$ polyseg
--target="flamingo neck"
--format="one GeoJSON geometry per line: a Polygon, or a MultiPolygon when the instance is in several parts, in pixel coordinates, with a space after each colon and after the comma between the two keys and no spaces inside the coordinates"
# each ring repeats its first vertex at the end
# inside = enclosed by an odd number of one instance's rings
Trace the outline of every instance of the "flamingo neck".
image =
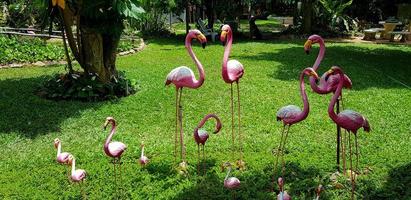
{"type": "Polygon", "coordinates": [[[316,198],[316,200],[319,200],[319,195],[317,195],[316,198]]]}
{"type": "Polygon", "coordinates": [[[141,152],[141,157],[145,156],[144,155],[144,147],[143,145],[141,152]]]}
{"type": "Polygon", "coordinates": [[[222,70],[222,75],[224,80],[229,80],[228,73],[227,65],[229,57],[231,51],[232,45],[233,40],[232,33],[230,30],[227,34],[227,42],[225,48],[223,59],[222,70]]]}
{"type": "Polygon", "coordinates": [[[191,43],[192,43],[192,39],[189,35],[186,37],[185,46],[190,56],[195,63],[199,72],[199,80],[194,80],[194,84],[193,88],[197,88],[201,86],[204,82],[205,78],[205,75],[203,67],[201,63],[196,56],[193,51],[191,43]]]}
{"type": "Polygon", "coordinates": [[[221,126],[221,122],[219,118],[214,114],[209,114],[207,115],[202,119],[198,125],[197,129],[198,127],[198,129],[203,127],[203,126],[210,118],[214,118],[216,121],[216,131],[219,129],[217,128],[221,126]]]}
{"type": "Polygon", "coordinates": [[[58,145],[57,152],[57,156],[59,156],[61,152],[61,142],[59,142],[58,145]]]}
{"type": "Polygon", "coordinates": [[[227,180],[231,171],[231,166],[230,168],[229,166],[228,171],[224,180],[227,180]]]}
{"type": "Polygon", "coordinates": [[[325,44],[323,40],[324,39],[319,39],[319,40],[318,44],[319,42],[320,49],[316,60],[313,66],[312,67],[316,72],[321,63],[324,57],[325,53],[325,44]]]}
{"type": "Polygon", "coordinates": [[[334,110],[334,109],[336,102],[342,91],[343,83],[344,79],[343,78],[344,75],[342,71],[340,70],[338,70],[337,73],[340,77],[339,82],[337,86],[337,88],[333,95],[330,103],[328,109],[328,113],[331,119],[335,122],[337,121],[338,117],[334,110]]]}
{"type": "Polygon", "coordinates": [[[110,133],[106,139],[104,146],[104,150],[106,154],[111,155],[111,153],[110,153],[108,148],[110,141],[111,143],[112,138],[116,131],[116,123],[114,121],[110,121],[110,122],[112,125],[112,127],[110,133]]]}
{"type": "Polygon", "coordinates": [[[304,72],[302,72],[300,76],[300,92],[304,106],[303,104],[303,110],[298,117],[301,120],[305,119],[308,115],[309,109],[309,104],[307,96],[305,89],[304,78],[304,72]]]}
{"type": "Polygon", "coordinates": [[[74,175],[75,173],[75,158],[74,157],[72,161],[72,165],[71,174],[74,175]]]}
{"type": "MultiPolygon", "coordinates": [[[[325,44],[322,38],[320,38],[318,43],[319,43],[320,48],[319,53],[315,62],[312,67],[316,72],[319,66],[322,61],[325,54],[325,44]]],[[[316,81],[314,77],[310,77],[309,79],[310,81],[310,85],[313,90],[317,93],[323,93],[322,89],[320,89],[316,83],[316,81]]]]}

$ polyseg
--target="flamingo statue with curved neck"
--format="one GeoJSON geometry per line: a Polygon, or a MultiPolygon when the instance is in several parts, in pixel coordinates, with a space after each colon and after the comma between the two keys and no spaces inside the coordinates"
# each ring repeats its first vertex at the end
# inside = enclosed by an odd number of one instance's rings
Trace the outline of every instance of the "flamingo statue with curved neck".
{"type": "MultiPolygon", "coordinates": [[[[327,94],[336,91],[340,76],[336,75],[331,75],[324,73],[321,77],[319,81],[319,85],[317,85],[317,81],[310,77],[310,85],[313,91],[319,94],[327,94]]],[[[311,50],[312,44],[319,43],[320,49],[314,64],[312,67],[316,72],[324,57],[325,53],[325,45],[324,41],[322,37],[318,35],[311,35],[307,40],[304,45],[304,50],[308,55],[311,50]]],[[[341,129],[337,124],[337,137],[336,154],[336,158],[337,170],[340,171],[340,151],[341,129]]],[[[343,87],[349,89],[352,87],[352,83],[349,77],[344,74],[343,78],[344,82],[343,87]]],[[[340,98],[341,100],[341,104],[343,103],[342,98],[342,92],[340,96],[337,100],[337,113],[339,113],[340,107],[340,98]]],[[[344,150],[344,146],[342,146],[343,162],[343,170],[345,174],[345,163],[344,150]]]]}
{"type": "Polygon", "coordinates": [[[237,168],[241,170],[245,169],[245,163],[243,160],[243,148],[241,130],[241,116],[240,111],[241,111],[239,82],[242,77],[244,73],[244,67],[239,61],[235,60],[228,60],[230,55],[233,39],[233,33],[231,27],[228,25],[223,25],[221,29],[221,33],[220,38],[221,41],[225,47],[222,66],[222,76],[223,80],[231,86],[231,99],[230,97],[231,103],[231,127],[232,143],[233,147],[232,148],[234,154],[235,150],[235,146],[234,123],[234,114],[233,91],[233,83],[236,83],[237,87],[238,107],[238,133],[240,149],[240,158],[237,162],[237,168]]]}
{"type": "Polygon", "coordinates": [[[205,48],[207,41],[206,37],[198,30],[191,30],[187,35],[185,41],[185,46],[190,56],[196,65],[200,76],[199,80],[196,79],[192,70],[185,66],[181,66],[174,69],[168,74],[166,80],[165,85],[174,84],[176,89],[176,124],[175,135],[174,156],[174,160],[176,160],[177,148],[177,140],[178,130],[180,130],[180,147],[181,149],[180,154],[183,164],[180,163],[181,166],[186,166],[185,150],[184,141],[182,118],[182,109],[181,102],[182,92],[183,88],[187,88],[196,89],[202,86],[204,82],[205,78],[205,73],[202,65],[194,53],[192,47],[192,40],[197,39],[201,43],[203,48],[205,48]]]}
{"type": "MultiPolygon", "coordinates": [[[[200,122],[194,131],[194,139],[198,146],[198,156],[199,160],[198,167],[198,172],[199,174],[200,158],[200,143],[202,147],[203,161],[205,158],[205,144],[208,139],[209,136],[207,131],[203,129],[201,129],[204,125],[209,119],[213,118],[216,120],[216,124],[215,129],[213,133],[215,134],[219,132],[221,130],[222,126],[221,122],[218,116],[214,114],[207,114],[200,122]]],[[[205,169],[205,161],[204,164],[204,173],[206,172],[205,169]]]]}
{"type": "Polygon", "coordinates": [[[348,131],[349,154],[350,156],[350,175],[352,186],[352,191],[351,198],[354,199],[355,183],[355,175],[353,175],[352,158],[352,144],[351,140],[350,133],[354,134],[355,141],[356,161],[356,168],[354,173],[356,173],[358,169],[358,161],[359,163],[358,153],[357,132],[359,128],[363,128],[365,132],[369,132],[371,128],[368,121],[364,116],[359,113],[352,110],[344,110],[337,114],[334,110],[335,105],[339,96],[342,91],[343,86],[344,82],[341,81],[344,75],[343,71],[339,67],[333,66],[327,73],[331,75],[339,75],[340,77],[336,92],[333,95],[328,108],[328,113],[331,119],[338,125],[348,131]]]}
{"type": "Polygon", "coordinates": [[[139,159],[139,161],[140,165],[144,166],[148,164],[149,163],[149,159],[144,155],[144,150],[145,146],[143,142],[141,144],[141,155],[139,159]]]}
{"type": "Polygon", "coordinates": [[[110,133],[106,139],[105,143],[104,144],[104,150],[105,154],[113,159],[112,164],[113,162],[115,181],[117,185],[117,174],[116,169],[118,164],[118,166],[120,182],[122,182],[121,169],[121,157],[124,152],[127,148],[127,147],[124,143],[115,141],[113,143],[112,138],[116,132],[116,120],[112,117],[107,117],[105,122],[103,126],[104,131],[107,127],[110,123],[111,124],[111,128],[110,133]]]}
{"type": "Polygon", "coordinates": [[[277,183],[279,187],[279,194],[277,196],[277,200],[291,200],[291,196],[287,193],[288,192],[284,190],[284,181],[282,177],[279,177],[277,181],[277,183]]]}
{"type": "MultiPolygon", "coordinates": [[[[304,106],[302,111],[298,106],[292,105],[285,106],[278,110],[276,117],[277,121],[282,121],[284,126],[283,126],[281,138],[279,146],[277,152],[276,161],[274,167],[274,174],[276,172],[279,156],[282,158],[282,177],[284,177],[285,168],[285,164],[283,154],[283,152],[287,138],[290,126],[303,120],[308,116],[309,110],[309,104],[307,96],[305,89],[304,78],[305,75],[313,77],[318,79],[318,75],[313,68],[305,68],[300,75],[300,90],[301,96],[304,106]],[[284,132],[286,125],[288,127],[285,133],[285,138],[284,136],[284,132]]],[[[273,175],[273,186],[275,180],[273,175]]]]}

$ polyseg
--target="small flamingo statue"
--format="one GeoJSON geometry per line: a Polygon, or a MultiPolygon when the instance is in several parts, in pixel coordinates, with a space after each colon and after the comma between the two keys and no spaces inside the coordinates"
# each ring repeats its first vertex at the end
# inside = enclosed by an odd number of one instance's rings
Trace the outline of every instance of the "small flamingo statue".
{"type": "MultiPolygon", "coordinates": [[[[72,168],[71,170],[71,174],[70,178],[73,182],[81,184],[85,180],[86,176],[86,171],[82,169],[76,169],[75,164],[76,166],[75,158],[73,155],[69,155],[68,162],[69,166],[70,164],[72,168]]],[[[82,196],[83,194],[83,199],[86,199],[85,196],[82,186],[80,184],[81,192],[82,196]]]]}
{"type": "Polygon", "coordinates": [[[344,129],[348,131],[349,154],[350,160],[350,177],[352,186],[352,190],[351,199],[354,199],[355,185],[355,178],[357,176],[352,173],[357,173],[358,167],[359,158],[358,152],[357,133],[358,129],[363,128],[365,132],[369,132],[371,128],[368,121],[364,116],[357,112],[350,110],[344,110],[336,115],[334,108],[337,100],[342,90],[344,82],[342,81],[344,74],[340,67],[333,66],[327,73],[331,75],[335,75],[336,74],[340,76],[340,81],[336,91],[332,97],[331,101],[328,108],[328,113],[331,119],[338,125],[344,129]],[[355,172],[353,171],[352,158],[352,145],[350,133],[354,134],[355,141],[356,161],[356,165],[355,172]]]}
{"type": "Polygon", "coordinates": [[[279,187],[279,194],[277,196],[277,200],[291,200],[291,196],[286,192],[288,191],[284,191],[284,181],[282,177],[279,177],[277,182],[279,187]]]}
{"type": "Polygon", "coordinates": [[[316,191],[316,196],[315,200],[319,200],[321,192],[325,191],[324,190],[324,188],[321,184],[316,188],[315,193],[316,191]]]}
{"type": "MultiPolygon", "coordinates": [[[[306,68],[301,72],[300,77],[300,90],[302,101],[303,99],[304,106],[302,112],[300,108],[294,105],[289,105],[281,108],[277,113],[277,121],[283,121],[284,126],[283,126],[281,138],[277,153],[276,161],[274,167],[274,174],[277,168],[278,159],[280,155],[282,159],[282,177],[284,177],[285,165],[283,154],[284,149],[290,127],[294,124],[304,120],[308,116],[309,110],[309,104],[306,92],[305,93],[304,77],[305,75],[317,78],[318,80],[318,76],[313,68],[306,68]],[[285,138],[284,136],[284,132],[286,125],[288,127],[285,133],[285,138]]],[[[273,177],[273,183],[274,181],[274,175],[273,177]]]]}
{"type": "MultiPolygon", "coordinates": [[[[318,86],[316,80],[310,76],[310,85],[313,91],[319,94],[327,94],[336,91],[340,76],[336,75],[329,75],[325,72],[321,77],[318,86]]],[[[324,41],[322,37],[318,35],[311,35],[305,43],[303,48],[308,55],[311,50],[312,44],[319,43],[320,49],[316,60],[312,67],[316,72],[320,65],[320,64],[323,59],[325,52],[325,45],[324,41]]],[[[337,170],[340,171],[340,153],[344,155],[344,145],[340,152],[341,136],[341,129],[337,124],[337,137],[336,154],[336,158],[337,170]]],[[[350,89],[352,87],[352,83],[349,77],[344,74],[344,88],[350,89]]],[[[339,113],[340,107],[340,99],[342,107],[343,105],[342,92],[340,96],[337,100],[337,113],[339,113]]],[[[345,158],[343,155],[343,170],[345,174],[345,158]]]]}
{"type": "Polygon", "coordinates": [[[143,142],[141,144],[141,155],[139,159],[139,162],[141,166],[144,166],[148,164],[149,163],[149,159],[144,155],[144,150],[145,146],[143,142]]]}
{"type": "MultiPolygon", "coordinates": [[[[220,119],[214,114],[208,114],[203,118],[195,129],[194,132],[194,139],[198,146],[198,156],[199,160],[198,167],[198,172],[199,174],[200,158],[200,143],[202,147],[203,160],[205,159],[206,158],[205,153],[205,144],[208,139],[209,136],[206,130],[202,129],[201,129],[208,119],[213,118],[216,120],[216,125],[214,133],[216,134],[217,133],[221,130],[222,126],[220,119]]],[[[206,162],[202,161],[204,162],[204,174],[205,172],[205,163],[206,162]]]]}
{"type": "MultiPolygon", "coordinates": [[[[222,164],[222,170],[227,169],[227,173],[224,180],[224,187],[231,190],[234,190],[239,188],[241,183],[239,179],[235,177],[230,177],[231,169],[232,171],[232,164],[230,162],[226,162],[222,164]]],[[[235,199],[235,193],[233,193],[233,199],[235,199]]]]}
{"type": "Polygon", "coordinates": [[[185,46],[188,52],[192,59],[195,63],[199,72],[199,80],[196,79],[192,70],[185,66],[181,66],[174,69],[168,74],[166,80],[165,85],[174,84],[176,89],[176,125],[175,134],[174,157],[174,162],[176,162],[177,152],[177,140],[178,130],[180,130],[180,147],[181,149],[180,154],[182,162],[181,165],[186,166],[187,165],[185,156],[185,152],[182,117],[183,119],[181,101],[183,88],[187,88],[196,89],[202,86],[204,82],[205,78],[205,73],[202,65],[194,53],[191,45],[193,39],[197,39],[201,43],[203,48],[205,48],[207,41],[206,37],[198,30],[191,30],[187,35],[185,41],[185,46]]]}
{"type": "Polygon", "coordinates": [[[127,147],[124,143],[115,141],[113,142],[111,141],[116,131],[116,122],[114,118],[112,117],[107,117],[102,129],[106,130],[106,128],[110,123],[112,126],[110,133],[106,139],[105,143],[104,144],[104,150],[105,154],[113,159],[112,161],[114,170],[115,181],[117,184],[117,174],[116,169],[118,164],[119,171],[118,169],[119,173],[120,184],[122,180],[121,171],[121,157],[124,152],[127,148],[127,147]]]}
{"type": "MultiPolygon", "coordinates": [[[[56,161],[61,164],[66,165],[68,165],[69,157],[71,154],[67,152],[61,152],[61,142],[59,138],[55,138],[57,139],[54,139],[54,147],[57,148],[57,152],[56,161]]],[[[69,171],[68,172],[69,174],[69,171]]]]}
{"type": "Polygon", "coordinates": [[[228,60],[231,51],[233,39],[233,33],[231,27],[228,25],[223,25],[221,29],[221,33],[220,38],[221,41],[225,47],[222,66],[222,74],[223,80],[231,86],[231,99],[230,97],[231,103],[231,125],[232,145],[233,155],[235,151],[235,145],[234,122],[234,108],[233,97],[234,99],[233,92],[233,83],[235,82],[237,86],[238,108],[238,137],[240,148],[239,150],[240,154],[240,159],[236,161],[237,168],[241,170],[245,170],[245,163],[243,159],[243,146],[241,130],[241,117],[240,110],[241,112],[240,99],[240,95],[239,82],[242,77],[244,73],[244,67],[239,61],[235,60],[228,60]]]}

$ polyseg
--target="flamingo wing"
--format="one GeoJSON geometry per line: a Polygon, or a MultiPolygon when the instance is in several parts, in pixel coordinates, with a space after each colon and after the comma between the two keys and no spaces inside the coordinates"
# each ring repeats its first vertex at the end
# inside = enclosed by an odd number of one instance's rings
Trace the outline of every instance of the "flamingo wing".
{"type": "Polygon", "coordinates": [[[230,177],[224,181],[224,185],[226,188],[233,189],[238,188],[240,185],[240,180],[238,178],[234,177],[230,177]]]}
{"type": "Polygon", "coordinates": [[[118,142],[111,142],[108,147],[110,154],[114,156],[115,157],[120,157],[122,154],[127,148],[127,147],[124,143],[118,142]]]}
{"type": "Polygon", "coordinates": [[[81,181],[86,177],[86,173],[85,170],[81,169],[77,169],[76,171],[75,169],[75,173],[71,176],[73,177],[71,177],[73,181],[77,182],[81,181]]]}
{"type": "Polygon", "coordinates": [[[200,139],[199,143],[202,143],[204,145],[207,140],[209,136],[207,131],[203,129],[199,129],[198,131],[199,139],[200,139]]]}
{"type": "Polygon", "coordinates": [[[170,85],[168,84],[172,83],[176,84],[178,82],[185,81],[183,80],[188,79],[192,80],[195,77],[193,71],[189,68],[185,66],[181,66],[172,70],[167,76],[166,81],[166,85],[170,85]]]}
{"type": "Polygon", "coordinates": [[[367,119],[359,113],[355,111],[351,110],[344,110],[338,114],[339,120],[342,127],[351,131],[355,133],[361,127],[365,128],[364,129],[364,131],[368,132],[370,131],[370,127],[367,119]]]}
{"type": "Polygon", "coordinates": [[[244,68],[242,64],[239,61],[235,60],[229,60],[227,63],[227,71],[229,79],[233,81],[236,81],[242,77],[244,73],[244,68]]]}
{"type": "Polygon", "coordinates": [[[301,109],[297,106],[293,105],[289,105],[284,107],[283,107],[279,110],[278,111],[276,115],[277,117],[277,121],[283,120],[284,121],[288,121],[296,117],[301,113],[301,109]]]}
{"type": "Polygon", "coordinates": [[[70,155],[70,153],[64,152],[63,152],[58,155],[56,160],[58,160],[56,161],[62,164],[66,164],[68,163],[68,159],[70,155]]]}

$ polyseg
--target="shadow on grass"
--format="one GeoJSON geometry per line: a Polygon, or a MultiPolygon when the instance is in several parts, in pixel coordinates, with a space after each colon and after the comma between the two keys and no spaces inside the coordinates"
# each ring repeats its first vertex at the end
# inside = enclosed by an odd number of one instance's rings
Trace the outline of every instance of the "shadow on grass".
{"type": "MultiPolygon", "coordinates": [[[[242,185],[236,191],[224,188],[224,177],[226,172],[216,171],[207,172],[207,175],[199,178],[194,186],[185,190],[178,195],[175,199],[274,199],[278,193],[277,185],[275,185],[274,192],[271,192],[272,184],[272,174],[273,170],[271,165],[261,170],[248,169],[244,172],[234,171],[231,175],[240,179],[242,185]]],[[[318,180],[321,180],[319,169],[313,168],[304,169],[297,163],[287,163],[286,177],[283,179],[286,180],[286,188],[289,193],[296,196],[299,196],[303,194],[313,194],[308,198],[314,197],[315,189],[318,185],[318,180]]]]}
{"type": "Polygon", "coordinates": [[[35,138],[36,136],[54,132],[59,132],[61,123],[68,118],[79,116],[83,110],[99,106],[99,103],[86,103],[75,101],[55,101],[43,99],[35,95],[35,91],[39,85],[43,83],[48,77],[35,77],[37,78],[14,79],[0,80],[0,122],[1,132],[6,134],[14,132],[28,138],[35,138]]]}
{"type": "Polygon", "coordinates": [[[376,190],[375,182],[369,180],[364,182],[362,185],[366,186],[362,194],[365,194],[363,199],[392,199],[405,200],[411,199],[411,189],[410,191],[411,183],[411,163],[409,163],[404,165],[394,168],[389,171],[387,180],[381,189],[376,190]]]}

